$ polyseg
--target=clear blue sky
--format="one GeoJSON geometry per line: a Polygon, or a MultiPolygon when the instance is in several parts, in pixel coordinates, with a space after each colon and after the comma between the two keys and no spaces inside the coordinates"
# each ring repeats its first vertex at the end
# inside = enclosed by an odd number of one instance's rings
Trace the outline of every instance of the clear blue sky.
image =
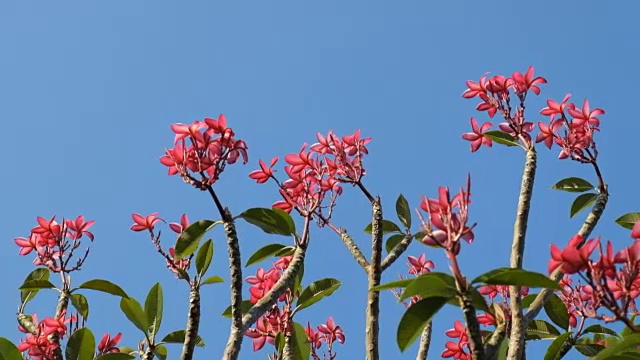
{"type": "MultiPolygon", "coordinates": [[[[145,214],[157,211],[168,221],[177,221],[184,211],[194,220],[217,216],[209,198],[167,174],[158,159],[174,138],[168,126],[225,113],[233,130],[249,144],[250,164],[230,167],[216,187],[226,205],[238,213],[249,207],[268,206],[279,197],[273,185],[257,185],[247,176],[259,160],[298,151],[304,141],[314,142],[314,134],[332,129],[343,135],[359,128],[371,138],[365,183],[373,193],[381,195],[391,217],[396,196],[402,192],[416,208],[421,194],[434,195],[439,185],[461,186],[470,171],[473,181],[472,219],[478,222],[475,243],[462,249],[462,269],[470,276],[508,264],[509,246],[524,153],[498,146],[472,154],[460,135],[468,130],[471,115],[486,122],[486,115],[475,112],[476,100],[461,99],[465,80],[478,78],[487,71],[508,75],[532,65],[549,80],[540,97],[529,99],[529,120],[542,120],[537,113],[548,97],[560,100],[567,92],[607,111],[597,138],[602,170],[611,192],[611,203],[595,233],[621,246],[629,242],[629,233],[612,223],[620,214],[639,210],[636,175],[639,126],[636,113],[639,51],[636,4],[592,1],[534,2],[417,1],[229,2],[197,1],[68,1],[62,2],[4,1],[0,3],[0,113],[5,151],[0,196],[4,211],[0,235],[0,271],[4,274],[0,302],[0,335],[19,340],[14,315],[18,305],[17,288],[31,268],[32,257],[20,257],[12,238],[27,235],[37,216],[86,217],[97,221],[93,229],[96,238],[85,270],[73,276],[74,284],[97,277],[112,280],[140,300],[158,280],[166,290],[164,333],[184,327],[187,308],[186,285],[174,279],[144,233],[130,232],[132,211],[145,214]]],[[[297,321],[321,323],[331,314],[346,332],[347,344],[338,347],[339,359],[363,358],[365,277],[338,238],[328,230],[314,229],[305,277],[307,282],[324,277],[337,277],[345,284],[335,295],[300,313],[297,321]]],[[[568,220],[571,195],[548,190],[559,179],[575,175],[594,179],[589,167],[556,159],[557,153],[541,149],[525,262],[526,268],[545,272],[551,241],[564,244],[577,230],[584,215],[568,220]]],[[[204,288],[201,333],[208,347],[198,350],[197,358],[218,358],[227,337],[228,320],[218,316],[229,303],[227,283],[204,288]]],[[[134,346],[142,337],[120,312],[117,298],[87,291],[91,309],[88,326],[97,334],[124,332],[123,345],[134,346]]],[[[368,238],[361,231],[370,220],[366,199],[350,188],[339,203],[335,219],[367,249],[368,238]]],[[[382,295],[381,350],[383,359],[415,358],[415,346],[401,356],[395,342],[396,327],[404,309],[389,292],[382,295]]],[[[245,260],[257,247],[287,239],[268,236],[242,222],[239,228],[245,260]]],[[[431,357],[438,358],[445,340],[443,332],[461,317],[456,308],[446,308],[436,319],[431,357]]],[[[221,232],[216,232],[213,274],[229,277],[221,232]]],[[[55,294],[49,291],[29,306],[42,317],[53,313],[55,294]]],[[[426,252],[439,270],[448,271],[445,260],[439,252],[414,243],[406,255],[426,252]]],[[[393,280],[407,269],[403,260],[385,274],[384,281],[393,280]]],[[[247,340],[242,359],[265,359],[265,353],[253,354],[247,340]]],[[[170,357],[175,358],[180,346],[171,346],[170,357]]],[[[529,358],[539,358],[545,342],[529,358]]],[[[245,276],[255,274],[256,266],[245,270],[245,276]]]]}

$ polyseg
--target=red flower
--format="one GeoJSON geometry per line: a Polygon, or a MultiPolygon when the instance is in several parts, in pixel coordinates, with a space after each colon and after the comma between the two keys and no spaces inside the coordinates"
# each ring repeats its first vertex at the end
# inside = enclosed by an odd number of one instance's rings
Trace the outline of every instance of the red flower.
{"type": "Polygon", "coordinates": [[[333,342],[337,340],[344,345],[345,339],[344,333],[341,327],[336,325],[331,315],[328,319],[326,324],[322,324],[317,326],[319,332],[323,333],[323,334],[327,335],[327,342],[333,342]]]}
{"type": "Polygon", "coordinates": [[[67,220],[66,219],[65,223],[68,228],[74,232],[71,237],[75,240],[80,238],[84,235],[88,236],[93,242],[94,236],[91,232],[87,231],[95,222],[94,220],[89,221],[85,222],[83,216],[78,216],[75,221],[67,220]]]}
{"type": "Polygon", "coordinates": [[[551,99],[547,100],[547,107],[542,109],[539,113],[546,116],[551,116],[553,121],[557,115],[562,115],[567,107],[569,109],[574,109],[575,105],[572,103],[567,103],[572,94],[567,94],[564,98],[561,103],[556,102],[556,101],[551,99]]]}
{"type": "Polygon", "coordinates": [[[489,122],[485,122],[482,126],[478,127],[478,124],[475,118],[472,117],[471,120],[472,132],[469,132],[462,135],[462,138],[471,142],[471,152],[475,152],[483,145],[488,147],[492,147],[492,140],[486,137],[483,133],[487,131],[493,124],[489,122]]]}
{"type": "Polygon", "coordinates": [[[186,214],[183,214],[180,219],[180,223],[169,223],[169,226],[175,233],[180,234],[189,226],[189,220],[186,214]]]}
{"type": "Polygon", "coordinates": [[[250,178],[255,179],[259,183],[264,183],[270,179],[275,171],[271,170],[278,160],[278,157],[272,158],[269,168],[267,167],[263,160],[259,160],[260,170],[256,170],[252,171],[249,175],[250,178]]]}
{"type": "Polygon", "coordinates": [[[135,213],[131,215],[135,223],[131,226],[131,230],[136,231],[142,231],[146,230],[153,231],[155,223],[159,221],[164,221],[160,218],[157,218],[158,212],[155,212],[151,214],[144,217],[142,215],[135,213]]]}
{"type": "Polygon", "coordinates": [[[530,66],[527,71],[524,75],[519,72],[513,72],[512,77],[514,83],[514,87],[516,94],[520,94],[525,93],[530,90],[536,94],[536,95],[540,95],[540,90],[537,84],[546,84],[547,80],[542,77],[533,78],[534,67],[530,66]]]}
{"type": "Polygon", "coordinates": [[[108,353],[119,353],[120,349],[117,346],[122,337],[122,333],[117,333],[112,339],[107,332],[102,338],[98,346],[98,355],[102,355],[108,353]]]}
{"type": "Polygon", "coordinates": [[[593,110],[590,110],[589,103],[586,98],[583,103],[583,109],[570,108],[568,111],[573,118],[573,122],[579,125],[586,123],[596,127],[600,125],[600,120],[596,116],[605,114],[604,110],[600,108],[597,108],[593,110]]]}
{"type": "Polygon", "coordinates": [[[556,137],[556,133],[558,129],[562,126],[563,122],[560,118],[555,120],[552,120],[549,126],[542,122],[537,122],[540,130],[536,138],[536,143],[543,142],[550,150],[556,137]]]}
{"type": "Polygon", "coordinates": [[[409,273],[415,275],[419,275],[429,273],[435,266],[433,262],[429,260],[428,262],[426,259],[426,255],[423,253],[417,258],[413,256],[408,256],[409,266],[409,273]]]}
{"type": "Polygon", "coordinates": [[[639,221],[634,224],[634,225],[631,232],[631,237],[635,239],[640,239],[640,221],[639,221]]]}
{"type": "Polygon", "coordinates": [[[554,244],[551,245],[551,254],[552,258],[549,261],[548,271],[551,273],[560,267],[565,274],[574,274],[587,268],[590,255],[599,244],[599,240],[594,239],[588,240],[579,250],[576,246],[583,241],[582,235],[576,234],[569,242],[566,248],[562,250],[554,244]]]}

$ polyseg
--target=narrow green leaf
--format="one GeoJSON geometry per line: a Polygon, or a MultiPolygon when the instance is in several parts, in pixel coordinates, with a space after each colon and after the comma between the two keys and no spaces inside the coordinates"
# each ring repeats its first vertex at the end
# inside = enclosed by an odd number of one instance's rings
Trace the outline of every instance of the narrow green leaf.
{"type": "Polygon", "coordinates": [[[250,256],[245,265],[247,267],[251,265],[262,261],[273,256],[284,249],[288,247],[288,246],[280,244],[275,243],[273,244],[269,244],[264,246],[260,248],[250,256]]]}
{"type": "Polygon", "coordinates": [[[70,337],[67,343],[65,354],[65,360],[93,360],[96,346],[95,338],[91,331],[87,328],[81,328],[74,332],[70,337]]]}
{"type": "Polygon", "coordinates": [[[163,312],[163,292],[160,283],[156,283],[150,290],[146,298],[144,307],[144,311],[146,316],[148,328],[147,333],[153,338],[160,328],[163,312]]]}
{"type": "Polygon", "coordinates": [[[517,139],[511,135],[505,132],[497,130],[492,131],[488,131],[483,133],[483,135],[495,142],[503,145],[510,146],[518,146],[520,145],[517,139]]]}
{"type": "Polygon", "coordinates": [[[543,320],[534,319],[536,320],[531,321],[527,329],[526,338],[528,340],[553,339],[561,334],[553,325],[543,320]]]}
{"type": "Polygon", "coordinates": [[[286,247],[280,250],[273,255],[276,257],[281,257],[290,256],[294,254],[296,249],[296,247],[294,246],[286,246],[286,247]]]}
{"type": "Polygon", "coordinates": [[[400,280],[392,281],[391,282],[379,285],[372,288],[371,287],[371,291],[379,291],[388,290],[392,289],[405,288],[411,283],[415,280],[413,279],[404,279],[400,280]]]}
{"type": "Polygon", "coordinates": [[[21,353],[17,347],[9,340],[3,337],[0,337],[0,360],[23,360],[21,353]]]}
{"type": "Polygon", "coordinates": [[[399,219],[406,229],[410,229],[412,220],[411,217],[411,213],[408,201],[406,199],[401,193],[396,202],[396,212],[399,219]]]}
{"type": "Polygon", "coordinates": [[[615,220],[616,223],[625,228],[631,230],[635,224],[636,223],[640,220],[640,212],[631,212],[633,213],[628,213],[622,216],[615,220]]]}
{"type": "Polygon", "coordinates": [[[583,330],[583,333],[603,334],[610,335],[618,337],[619,335],[613,330],[598,324],[595,324],[590,326],[583,330]]]}
{"type": "Polygon", "coordinates": [[[616,344],[615,345],[607,346],[607,348],[600,352],[594,357],[589,360],[599,360],[610,359],[611,356],[621,353],[632,348],[640,345],[640,334],[636,333],[625,337],[616,344]]]}
{"type": "Polygon", "coordinates": [[[522,299],[522,303],[521,304],[522,308],[528,308],[535,299],[536,299],[537,295],[538,294],[529,294],[522,299]]]}
{"type": "Polygon", "coordinates": [[[323,298],[331,295],[341,286],[341,282],[336,279],[330,278],[326,278],[314,282],[305,288],[301,293],[299,297],[297,302],[296,311],[298,311],[308,307],[319,301],[323,298]]]}
{"type": "Polygon", "coordinates": [[[219,276],[211,276],[207,278],[200,282],[200,285],[203,285],[212,284],[224,282],[224,280],[219,276]]]}
{"type": "Polygon", "coordinates": [[[145,313],[141,305],[136,299],[132,298],[128,298],[122,297],[120,303],[120,307],[122,311],[125,315],[131,322],[133,324],[144,333],[147,334],[149,326],[147,318],[145,313]]]}
{"type": "Polygon", "coordinates": [[[555,338],[548,348],[546,354],[545,352],[544,360],[555,360],[557,357],[562,347],[572,334],[572,332],[567,332],[555,338]]]}
{"type": "Polygon", "coordinates": [[[272,211],[273,210],[282,218],[287,222],[288,226],[288,231],[290,231],[292,235],[295,234],[296,230],[295,223],[293,219],[290,214],[283,210],[278,208],[272,207],[272,211]]]}
{"type": "Polygon", "coordinates": [[[129,355],[131,354],[124,353],[120,352],[122,353],[108,353],[100,356],[95,359],[96,360],[130,360],[135,359],[135,356],[129,355]]]}
{"type": "Polygon", "coordinates": [[[121,346],[120,348],[119,346],[120,353],[125,353],[130,355],[134,355],[137,354],[137,350],[133,349],[133,348],[126,346],[121,346]]]}
{"type": "Polygon", "coordinates": [[[275,338],[275,344],[276,350],[278,353],[282,353],[285,343],[285,336],[283,332],[278,332],[275,338]]]}
{"type": "MultiPolygon", "coordinates": [[[[401,230],[398,225],[397,225],[391,221],[387,220],[382,220],[382,232],[383,234],[394,233],[399,233],[402,231],[401,230]]],[[[367,234],[372,234],[372,223],[370,223],[364,230],[367,234]]]]}
{"type": "Polygon", "coordinates": [[[385,246],[387,253],[389,253],[404,239],[406,235],[400,234],[394,234],[387,239],[385,246]]]}
{"type": "Polygon", "coordinates": [[[215,226],[222,222],[218,221],[204,220],[199,220],[189,225],[180,235],[176,243],[175,250],[175,255],[174,257],[175,261],[188,257],[194,253],[198,246],[200,241],[205,234],[215,226]]]}
{"type": "Polygon", "coordinates": [[[166,360],[168,356],[168,350],[165,346],[161,345],[155,348],[154,353],[160,360],[166,360]]]}
{"type": "Polygon", "coordinates": [[[419,301],[407,309],[400,321],[397,332],[397,343],[401,351],[402,352],[408,348],[420,335],[428,323],[439,310],[448,302],[449,298],[443,297],[430,297],[419,301]]]}
{"type": "Polygon", "coordinates": [[[586,193],[578,196],[574,201],[571,206],[570,213],[570,218],[571,218],[580,212],[584,210],[593,204],[597,198],[597,194],[593,193],[586,193]]]}
{"type": "Polygon", "coordinates": [[[455,280],[448,274],[436,272],[432,272],[420,276],[414,279],[401,294],[400,300],[404,300],[413,296],[418,295],[423,298],[430,297],[441,297],[452,298],[457,294],[457,290],[455,286],[455,280]]]}
{"type": "Polygon", "coordinates": [[[214,246],[213,241],[209,238],[200,248],[196,256],[196,271],[200,277],[204,276],[209,267],[211,263],[214,250],[214,246]]]}
{"type": "Polygon", "coordinates": [[[80,294],[71,294],[70,299],[71,302],[73,306],[84,319],[88,319],[89,311],[89,306],[88,301],[84,295],[80,294]]]}
{"type": "Polygon", "coordinates": [[[122,297],[127,299],[128,296],[124,290],[117,285],[113,283],[106,280],[98,279],[93,279],[95,280],[90,280],[82,284],[77,288],[82,289],[87,289],[99,291],[110,294],[122,297]]]}
{"type": "Polygon", "coordinates": [[[596,355],[605,348],[604,346],[597,344],[581,344],[579,343],[574,345],[575,349],[583,355],[588,356],[594,356],[596,355]]]}
{"type": "MultiPolygon", "coordinates": [[[[32,280],[49,280],[50,274],[50,270],[47,268],[37,268],[30,273],[25,279],[24,282],[32,280]]],[[[38,292],[38,288],[33,290],[25,290],[21,291],[21,304],[25,304],[32,300],[38,292]]]]}
{"type": "Polygon", "coordinates": [[[544,306],[544,310],[549,317],[552,322],[560,327],[566,331],[569,327],[569,316],[567,308],[563,301],[555,294],[551,294],[550,298],[544,306]]]}
{"type": "Polygon", "coordinates": [[[592,190],[595,188],[591,183],[586,180],[576,177],[570,177],[561,180],[551,187],[551,189],[556,190],[571,192],[578,192],[578,193],[587,191],[592,190]]]}
{"type": "Polygon", "coordinates": [[[526,286],[532,288],[545,288],[561,290],[561,288],[559,284],[543,274],[526,270],[513,268],[498,268],[479,276],[472,281],[472,284],[479,283],[484,283],[488,285],[505,285],[526,286]]]}
{"type": "Polygon", "coordinates": [[[54,284],[47,280],[30,280],[26,281],[21,285],[19,289],[22,290],[33,290],[48,289],[55,288],[54,284]]]}
{"type": "Polygon", "coordinates": [[[236,217],[238,218],[242,218],[249,223],[258,227],[266,233],[288,236],[295,234],[295,229],[291,227],[292,222],[289,221],[290,215],[285,216],[282,214],[287,212],[281,212],[267,208],[251,208],[236,217]]]}
{"type": "Polygon", "coordinates": [[[308,360],[310,357],[310,343],[306,334],[305,329],[300,323],[294,322],[292,327],[293,333],[291,336],[293,336],[293,351],[295,360],[308,360]]]}
{"type": "MultiPolygon", "coordinates": [[[[253,305],[250,300],[243,300],[241,304],[241,309],[243,314],[248,312],[251,308],[253,305]]],[[[227,318],[231,318],[231,306],[228,306],[223,312],[221,315],[227,318]]]]}
{"type": "MultiPolygon", "coordinates": [[[[180,343],[180,344],[184,343],[185,335],[185,330],[178,330],[170,333],[165,336],[161,341],[161,342],[166,343],[180,343]]],[[[196,341],[196,346],[201,347],[205,347],[205,344],[203,340],[200,336],[197,336],[196,341]]]]}

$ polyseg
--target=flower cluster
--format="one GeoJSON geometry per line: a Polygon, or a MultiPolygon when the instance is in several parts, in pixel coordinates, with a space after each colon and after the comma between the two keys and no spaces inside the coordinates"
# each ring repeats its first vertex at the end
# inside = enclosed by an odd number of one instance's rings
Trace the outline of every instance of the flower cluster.
{"type": "Polygon", "coordinates": [[[44,266],[55,272],[68,272],[79,270],[88,254],[88,248],[83,256],[79,258],[74,266],[69,267],[70,260],[73,256],[73,252],[81,246],[81,239],[85,236],[94,241],[94,235],[88,231],[95,221],[85,221],[84,216],[79,216],[74,220],[63,220],[61,224],[56,221],[55,216],[48,220],[42,217],[37,217],[38,225],[33,228],[28,238],[21,237],[13,239],[20,248],[19,254],[25,256],[35,251],[37,257],[34,261],[34,265],[39,266],[44,266]]]}
{"type": "Polygon", "coordinates": [[[559,268],[566,274],[577,276],[585,283],[572,286],[572,278],[565,277],[562,282],[563,287],[561,297],[567,306],[573,327],[577,322],[576,317],[600,319],[606,321],[612,321],[621,320],[631,327],[636,327],[627,319],[631,316],[638,314],[635,301],[640,294],[640,221],[634,227],[631,233],[634,242],[619,252],[614,252],[612,243],[608,240],[605,248],[599,238],[585,241],[581,235],[575,235],[563,250],[551,244],[551,256],[548,269],[550,273],[559,268]],[[597,312],[602,308],[609,310],[612,315],[604,315],[597,312]],[[591,257],[597,248],[600,257],[596,260],[591,257]]]}
{"type": "Polygon", "coordinates": [[[445,350],[441,354],[441,358],[452,358],[455,360],[471,360],[472,358],[470,351],[468,339],[468,333],[466,328],[460,321],[456,320],[454,323],[454,328],[445,332],[446,336],[457,340],[455,341],[447,341],[445,344],[445,350]]]}
{"type": "MultiPolygon", "coordinates": [[[[253,339],[253,351],[260,351],[267,343],[275,345],[278,334],[290,333],[293,321],[292,314],[294,309],[293,304],[299,293],[288,289],[269,310],[256,322],[255,326],[246,331],[245,335],[253,339]]],[[[345,340],[345,336],[341,327],[335,324],[333,318],[329,317],[326,323],[318,325],[315,331],[308,322],[305,330],[311,346],[311,355],[314,360],[319,360],[318,351],[325,343],[327,347],[324,358],[334,359],[336,354],[332,348],[336,340],[342,344],[345,340]]],[[[250,289],[250,301],[254,304],[269,292],[280,278],[292,260],[292,256],[283,256],[278,259],[268,271],[260,267],[254,276],[247,277],[246,282],[252,285],[250,289]]]]}
{"type": "Polygon", "coordinates": [[[318,142],[312,145],[307,149],[307,144],[303,145],[299,153],[286,155],[285,160],[287,164],[284,169],[289,178],[281,184],[275,177],[273,167],[279,159],[274,157],[268,167],[261,159],[259,162],[261,168],[250,173],[250,177],[260,183],[264,183],[271,178],[278,183],[283,200],[276,202],[273,206],[289,212],[295,207],[304,214],[308,214],[322,210],[321,204],[329,192],[330,198],[328,207],[329,213],[323,218],[328,219],[336,199],[342,192],[341,184],[359,184],[366,172],[363,166],[363,156],[369,152],[365,145],[370,142],[371,138],[361,139],[359,130],[352,134],[341,138],[331,132],[324,136],[318,133],[317,138],[318,142]]]}
{"type": "Polygon", "coordinates": [[[58,339],[62,339],[68,332],[66,324],[76,320],[76,316],[72,316],[66,317],[66,310],[63,310],[58,317],[48,317],[39,322],[36,315],[32,315],[31,319],[34,324],[38,324],[36,333],[31,333],[21,326],[17,329],[26,334],[26,338],[18,344],[18,349],[22,352],[27,352],[31,359],[36,360],[47,360],[56,358],[55,351],[60,347],[59,343],[52,341],[51,336],[57,336],[58,339]]]}
{"type": "MultiPolygon", "coordinates": [[[[178,260],[175,259],[175,250],[173,247],[169,248],[167,253],[163,250],[160,244],[160,231],[156,234],[154,230],[156,222],[164,222],[164,219],[158,217],[158,212],[153,213],[145,216],[135,213],[131,215],[134,222],[130,229],[137,232],[144,231],[149,231],[152,242],[156,248],[157,252],[161,254],[165,259],[167,268],[176,275],[177,278],[182,278],[181,272],[189,269],[190,267],[192,256],[178,260]]],[[[179,223],[168,223],[171,230],[179,235],[189,226],[189,220],[186,214],[183,214],[179,223]]]]}
{"type": "MultiPolygon", "coordinates": [[[[422,253],[419,257],[412,256],[408,256],[407,258],[408,273],[417,277],[431,272],[435,268],[435,264],[430,260],[426,260],[426,254],[422,253]]],[[[401,300],[405,307],[408,308],[419,301],[421,297],[416,295],[409,298],[407,302],[401,300]]],[[[399,301],[401,298],[401,294],[395,289],[391,289],[390,290],[399,301]]],[[[403,277],[402,274],[399,274],[399,277],[402,281],[403,277]]]]}
{"type": "Polygon", "coordinates": [[[219,179],[227,164],[234,164],[241,156],[245,165],[248,160],[246,143],[242,140],[234,138],[235,134],[233,130],[227,126],[225,115],[220,115],[218,119],[206,118],[202,121],[195,121],[189,125],[178,123],[170,127],[175,134],[174,147],[166,150],[165,155],[160,158],[161,163],[169,168],[169,175],[179,174],[184,181],[199,189],[206,190],[219,179]]]}
{"type": "Polygon", "coordinates": [[[422,219],[422,225],[425,235],[422,240],[423,243],[430,246],[443,248],[448,251],[456,255],[460,252],[460,244],[459,239],[461,238],[470,243],[474,240],[473,225],[468,226],[468,205],[471,203],[470,198],[470,191],[471,181],[469,176],[467,183],[466,190],[461,189],[460,192],[451,199],[448,187],[439,187],[438,192],[438,198],[428,198],[423,196],[420,208],[428,214],[427,220],[422,219]]]}

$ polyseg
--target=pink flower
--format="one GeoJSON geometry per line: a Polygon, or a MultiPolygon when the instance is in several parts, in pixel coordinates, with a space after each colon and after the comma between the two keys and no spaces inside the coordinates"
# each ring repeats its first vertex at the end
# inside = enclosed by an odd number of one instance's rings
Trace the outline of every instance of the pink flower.
{"type": "Polygon", "coordinates": [[[112,339],[107,332],[102,338],[98,346],[98,355],[102,355],[108,353],[119,353],[120,349],[117,346],[122,337],[122,333],[117,333],[112,339]]]}
{"type": "Polygon", "coordinates": [[[136,213],[132,214],[132,218],[135,223],[131,226],[131,230],[136,232],[147,230],[152,231],[156,222],[160,221],[164,221],[160,218],[157,218],[158,212],[155,212],[145,217],[141,215],[136,213]]]}
{"type": "Polygon", "coordinates": [[[640,239],[640,221],[639,221],[634,224],[634,225],[631,232],[631,237],[635,239],[640,239]]]}
{"type": "Polygon", "coordinates": [[[462,138],[471,142],[471,151],[474,152],[478,150],[482,145],[489,147],[492,147],[492,140],[486,137],[483,133],[487,131],[493,124],[489,122],[485,122],[482,126],[478,127],[478,124],[475,118],[472,117],[471,120],[472,132],[469,132],[462,135],[462,138]]]}
{"type": "Polygon", "coordinates": [[[550,116],[552,121],[559,115],[564,114],[564,109],[574,109],[575,105],[572,103],[567,103],[572,94],[567,94],[564,98],[561,103],[556,102],[556,101],[551,99],[547,100],[547,107],[542,109],[539,113],[546,116],[550,116]]]}
{"type": "Polygon", "coordinates": [[[278,160],[278,157],[272,158],[269,168],[267,167],[263,160],[259,160],[260,170],[256,170],[252,171],[249,175],[250,178],[255,179],[259,183],[264,183],[268,181],[272,177],[274,172],[272,169],[278,160]]]}
{"type": "Polygon", "coordinates": [[[68,228],[73,231],[72,237],[74,240],[80,238],[84,235],[88,236],[93,242],[94,236],[91,232],[87,231],[95,222],[94,220],[89,221],[85,222],[84,216],[78,216],[75,221],[67,220],[66,219],[65,223],[68,228]]]}
{"type": "Polygon", "coordinates": [[[573,117],[573,121],[580,125],[586,123],[587,123],[596,127],[600,125],[600,120],[596,116],[605,114],[604,110],[600,108],[590,110],[589,103],[586,98],[583,103],[583,108],[581,109],[571,108],[568,110],[569,114],[573,117]]]}
{"type": "Polygon", "coordinates": [[[429,260],[428,262],[426,259],[426,255],[423,253],[417,258],[413,256],[408,256],[409,266],[409,273],[415,275],[419,275],[429,273],[435,266],[433,262],[429,260]]]}
{"type": "Polygon", "coordinates": [[[180,234],[189,226],[189,220],[186,214],[183,214],[180,219],[180,223],[169,223],[169,226],[175,233],[180,234]]]}
{"type": "Polygon", "coordinates": [[[517,94],[521,94],[525,93],[530,90],[536,94],[536,95],[540,95],[540,90],[537,84],[546,84],[547,80],[542,77],[533,78],[534,67],[530,66],[527,71],[524,75],[519,72],[513,72],[512,77],[514,84],[514,88],[517,94]]]}
{"type": "Polygon", "coordinates": [[[554,141],[557,135],[556,134],[557,130],[561,127],[563,123],[561,119],[555,119],[557,120],[552,120],[549,126],[542,122],[537,122],[540,130],[536,138],[536,143],[543,142],[550,150],[552,146],[554,141]]]}
{"type": "Polygon", "coordinates": [[[576,234],[569,242],[566,248],[562,250],[554,244],[551,245],[551,254],[552,258],[549,261],[548,271],[551,273],[560,267],[563,272],[567,274],[573,274],[586,269],[590,255],[599,244],[599,240],[594,239],[588,240],[579,250],[577,247],[583,240],[582,235],[576,234]]]}
{"type": "Polygon", "coordinates": [[[343,345],[345,341],[344,333],[341,327],[336,325],[331,315],[328,319],[326,324],[322,324],[317,326],[319,332],[323,333],[323,334],[327,335],[327,342],[333,342],[337,339],[343,345]]]}

